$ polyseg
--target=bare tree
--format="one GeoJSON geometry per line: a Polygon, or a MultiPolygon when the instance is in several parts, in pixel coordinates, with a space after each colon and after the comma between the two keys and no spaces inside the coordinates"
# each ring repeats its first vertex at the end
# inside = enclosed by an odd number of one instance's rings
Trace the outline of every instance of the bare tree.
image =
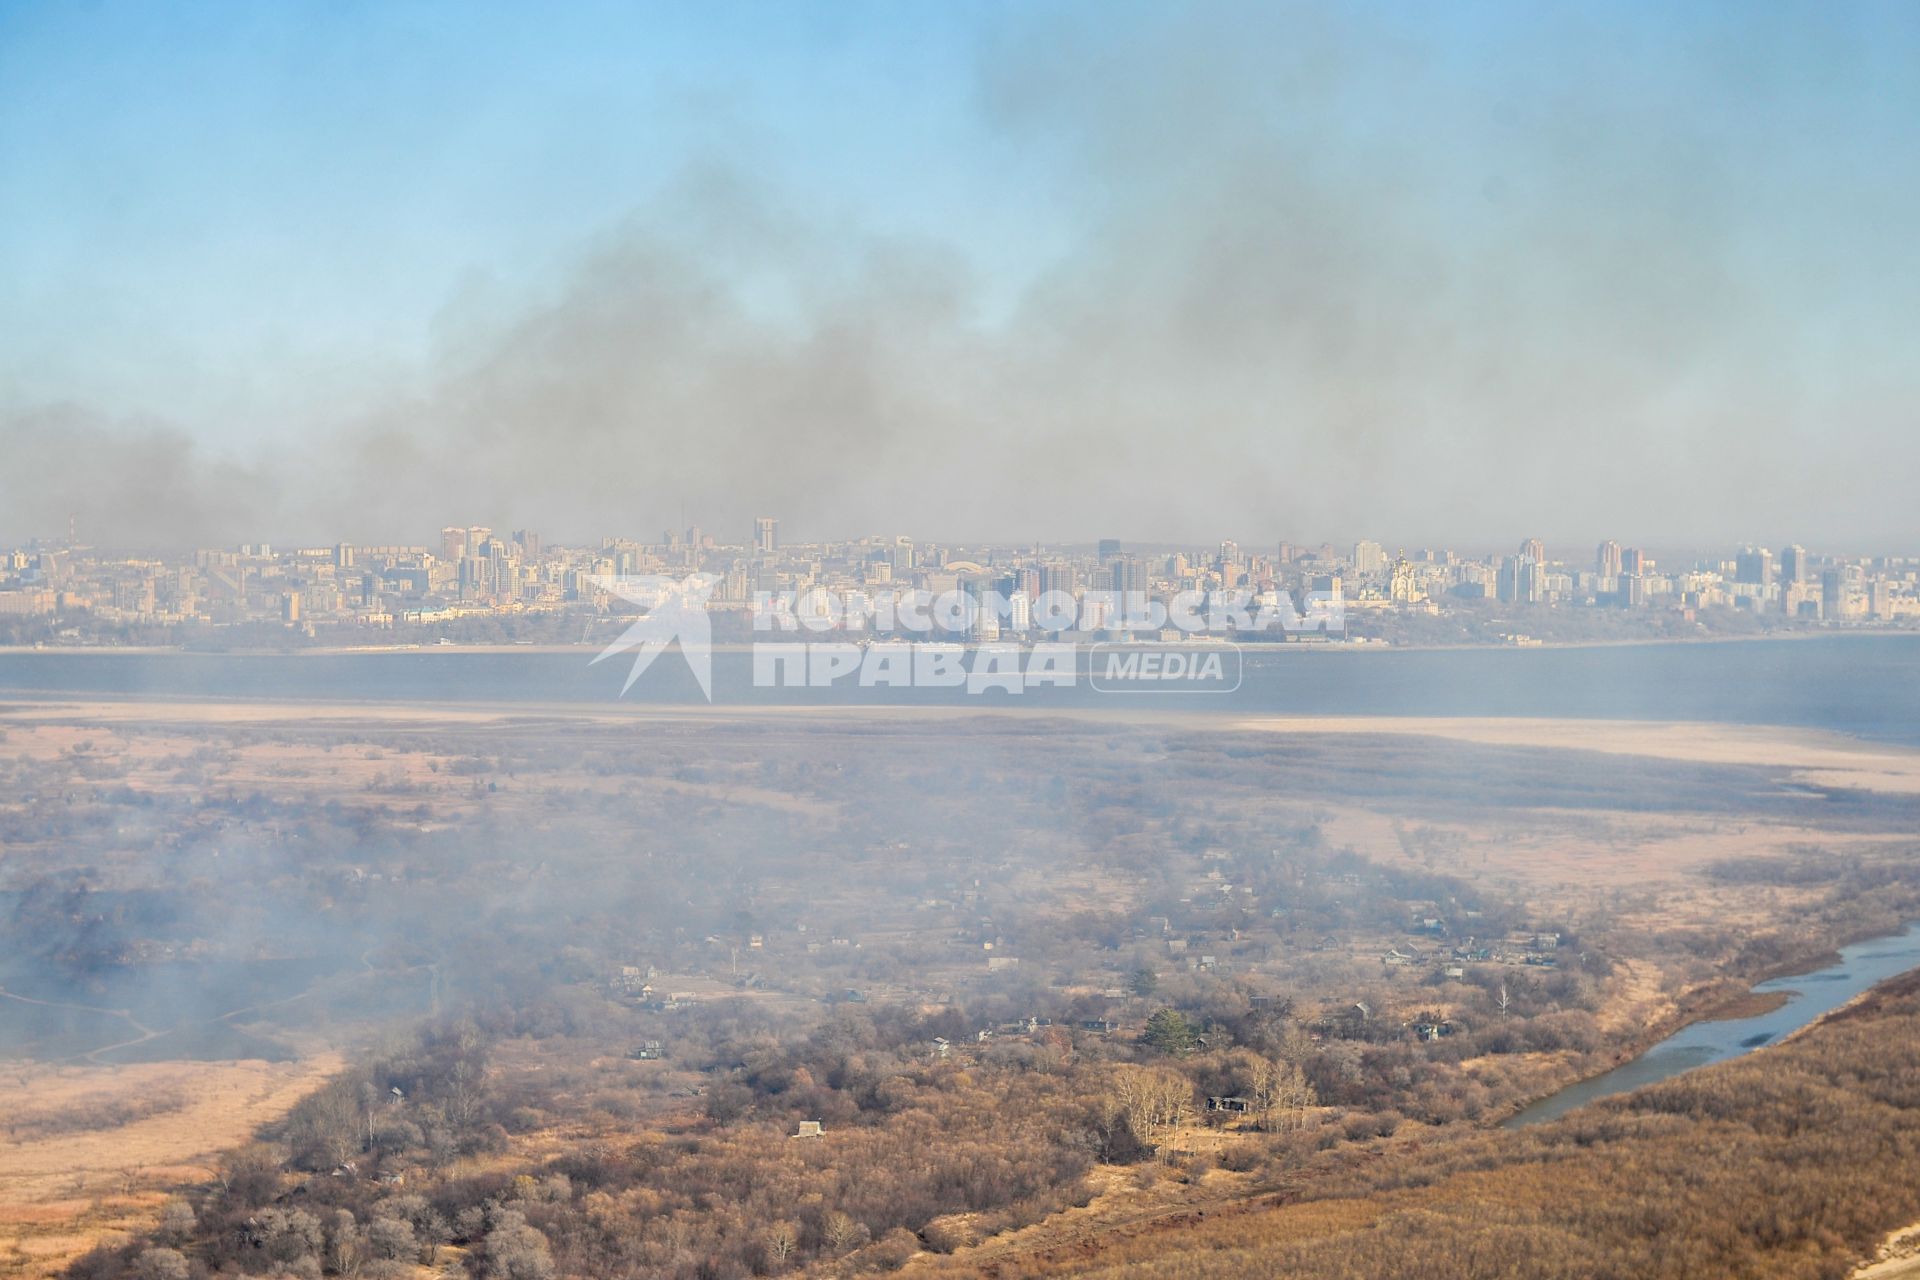
{"type": "Polygon", "coordinates": [[[1112,1089],[1113,1102],[1137,1138],[1148,1143],[1155,1141],[1165,1130],[1175,1127],[1187,1118],[1192,1109],[1192,1085],[1184,1074],[1165,1068],[1152,1068],[1129,1065],[1122,1067],[1116,1072],[1112,1089]]]}
{"type": "Polygon", "coordinates": [[[190,1280],[192,1272],[189,1263],[183,1254],[171,1248],[149,1248],[141,1252],[135,1260],[131,1275],[137,1280],[190,1280]]]}
{"type": "Polygon", "coordinates": [[[325,1252],[328,1269],[343,1275],[351,1275],[359,1270],[365,1255],[365,1237],[352,1212],[343,1208],[334,1211],[330,1227],[325,1234],[325,1252]]]}
{"type": "Polygon", "coordinates": [[[555,1270],[548,1242],[541,1232],[527,1223],[525,1217],[517,1211],[508,1210],[501,1213],[493,1229],[486,1238],[485,1274],[493,1280],[552,1280],[555,1270]]]}
{"type": "Polygon", "coordinates": [[[827,1214],[824,1224],[824,1236],[833,1253],[843,1253],[863,1242],[868,1233],[865,1226],[845,1213],[837,1210],[827,1214]]]}
{"type": "Polygon", "coordinates": [[[1255,1060],[1251,1068],[1251,1102],[1261,1127],[1270,1132],[1304,1127],[1307,1111],[1318,1102],[1313,1088],[1299,1064],[1282,1058],[1268,1059],[1255,1060]]]}
{"type": "Polygon", "coordinates": [[[411,1259],[419,1253],[419,1246],[411,1223],[391,1217],[378,1217],[368,1226],[366,1234],[369,1247],[377,1257],[388,1260],[411,1259]]]}
{"type": "Polygon", "coordinates": [[[766,1227],[763,1237],[763,1245],[770,1270],[783,1270],[798,1247],[799,1229],[796,1223],[788,1220],[777,1220],[766,1227]]]}
{"type": "Polygon", "coordinates": [[[168,1201],[162,1211],[155,1233],[157,1238],[167,1245],[177,1245],[191,1238],[198,1224],[197,1216],[189,1203],[177,1198],[168,1201]]]}

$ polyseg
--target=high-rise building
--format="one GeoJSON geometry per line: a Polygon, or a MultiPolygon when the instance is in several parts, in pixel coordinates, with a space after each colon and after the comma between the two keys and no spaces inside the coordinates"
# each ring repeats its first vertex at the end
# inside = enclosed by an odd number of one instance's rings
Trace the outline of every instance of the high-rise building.
{"type": "Polygon", "coordinates": [[[1017,633],[1023,633],[1032,629],[1032,600],[1025,592],[1017,592],[1008,599],[1007,630],[1017,633]]]}
{"type": "Polygon", "coordinates": [[[754,524],[754,549],[761,554],[773,554],[778,548],[778,522],[776,518],[768,516],[756,517],[754,524]]]}
{"type": "Polygon", "coordinates": [[[1377,541],[1361,540],[1354,545],[1352,556],[1354,570],[1357,575],[1372,575],[1382,573],[1387,566],[1383,547],[1377,541]]]}
{"type": "Polygon", "coordinates": [[[1076,586],[1076,576],[1072,566],[1054,561],[1040,566],[1039,590],[1042,594],[1053,593],[1073,594],[1076,586]]]}
{"type": "Polygon", "coordinates": [[[1628,576],[1641,576],[1651,571],[1654,564],[1642,549],[1630,547],[1622,551],[1622,574],[1628,576]]]}
{"type": "Polygon", "coordinates": [[[1846,575],[1843,569],[1836,567],[1825,571],[1822,575],[1821,615],[1823,619],[1836,620],[1846,617],[1850,603],[1846,575]]]}
{"type": "Polygon", "coordinates": [[[473,599],[489,591],[492,586],[492,561],[484,555],[470,554],[462,557],[459,563],[458,583],[461,599],[473,599]]]}
{"type": "Polygon", "coordinates": [[[1772,585],[1774,578],[1774,562],[1772,552],[1766,548],[1749,546],[1742,549],[1736,556],[1735,580],[1740,583],[1764,586],[1772,585]]]}
{"type": "Polygon", "coordinates": [[[1866,611],[1869,616],[1876,619],[1884,619],[1892,616],[1892,592],[1891,585],[1885,577],[1876,577],[1867,584],[1867,596],[1866,611]]]}
{"type": "Polygon", "coordinates": [[[461,527],[445,527],[441,533],[441,557],[444,561],[457,564],[467,553],[468,545],[468,531],[461,527]]]}
{"type": "Polygon", "coordinates": [[[1595,565],[1597,574],[1603,578],[1617,579],[1622,574],[1623,568],[1622,548],[1616,541],[1608,540],[1599,544],[1596,553],[1595,565]]]}
{"type": "Polygon", "coordinates": [[[1531,556],[1521,555],[1502,559],[1496,582],[1498,600],[1507,603],[1533,604],[1542,602],[1545,597],[1545,567],[1531,556]]]}
{"type": "Polygon", "coordinates": [[[1806,549],[1798,544],[1792,544],[1783,551],[1780,560],[1780,576],[1783,583],[1793,585],[1810,582],[1812,578],[1810,556],[1806,549]]]}
{"type": "Polygon", "coordinates": [[[1100,539],[1097,546],[1096,558],[1103,563],[1121,554],[1123,545],[1119,539],[1100,539]]]}
{"type": "Polygon", "coordinates": [[[1546,556],[1543,541],[1537,538],[1529,538],[1520,543],[1519,554],[1524,558],[1530,559],[1537,564],[1544,565],[1546,561],[1546,556]]]}

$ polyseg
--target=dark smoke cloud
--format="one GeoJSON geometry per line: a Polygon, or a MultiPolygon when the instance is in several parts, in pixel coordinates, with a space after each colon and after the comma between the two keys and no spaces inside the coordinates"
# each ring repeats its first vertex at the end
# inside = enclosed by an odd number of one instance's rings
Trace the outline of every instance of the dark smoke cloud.
{"type": "MultiPolygon", "coordinates": [[[[806,213],[722,154],[588,246],[544,298],[450,301],[434,366],[414,389],[293,448],[226,465],[198,456],[188,433],[36,412],[0,423],[8,453],[3,534],[46,530],[73,508],[120,540],[425,539],[444,521],[536,526],[556,538],[656,534],[686,521],[740,537],[755,512],[778,513],[796,538],[907,531],[931,538],[1320,538],[1501,544],[1535,533],[1557,540],[1910,542],[1913,375],[1900,360],[1898,274],[1872,269],[1878,223],[1821,225],[1836,204],[1773,205],[1765,65],[1699,54],[1699,76],[1723,76],[1750,125],[1692,122],[1648,63],[1695,58],[1549,14],[1515,24],[1512,71],[1484,90],[1434,52],[1334,14],[1236,7],[1137,10],[1126,24],[1029,16],[982,53],[980,112],[1004,147],[1039,164],[1079,234],[1008,310],[994,310],[961,252],[806,213]],[[1852,231],[1863,240],[1854,254],[1813,248],[1852,231]],[[1526,56],[1552,50],[1556,76],[1526,70],[1526,56]]],[[[1810,54],[1843,66],[1845,46],[1810,54]]]]}
{"type": "Polygon", "coordinates": [[[284,476],[275,471],[208,456],[179,428],[154,421],[110,418],[76,405],[51,405],[0,413],[0,536],[64,535],[70,526],[86,541],[136,547],[202,545],[251,536],[269,520],[284,476]]]}

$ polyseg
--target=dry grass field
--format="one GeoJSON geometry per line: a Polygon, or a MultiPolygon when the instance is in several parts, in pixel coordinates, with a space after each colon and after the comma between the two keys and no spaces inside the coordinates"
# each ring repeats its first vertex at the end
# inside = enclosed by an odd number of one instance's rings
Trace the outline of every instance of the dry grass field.
{"type": "Polygon", "coordinates": [[[155,1062],[120,1066],[7,1064],[0,1083],[0,1276],[38,1277],[51,1274],[104,1235],[148,1226],[170,1193],[208,1181],[218,1154],[247,1143],[261,1125],[275,1120],[342,1066],[339,1054],[323,1051],[295,1062],[155,1062]]]}
{"type": "MultiPolygon", "coordinates": [[[[1476,886],[1530,914],[1606,939],[1611,968],[1594,980],[1593,1025],[1620,1045],[1741,994],[1714,982],[1714,967],[1746,939],[1806,918],[1811,938],[1840,932],[1820,911],[1825,880],[1718,872],[1727,865],[1877,858],[1909,838],[1899,807],[1920,790],[1920,753],[1805,732],[1697,725],[1468,720],[1242,719],[1143,714],[1064,717],[946,710],[849,712],[126,701],[14,704],[0,709],[0,761],[41,785],[85,789],[133,814],[129,799],[173,805],[191,827],[217,822],[259,844],[302,840],[305,814],[415,839],[460,832],[540,832],[593,872],[644,864],[647,822],[747,817],[790,843],[854,829],[869,845],[839,848],[837,871],[806,843],[750,903],[770,935],[803,915],[856,922],[783,938],[780,957],[743,951],[745,934],[681,938],[656,982],[700,1001],[740,1000],[781,1018],[811,1018],[825,996],[857,983],[875,998],[938,1002],[984,975],[981,918],[948,903],[968,886],[917,885],[907,864],[967,825],[932,816],[911,832],[866,806],[900,774],[916,789],[952,774],[963,819],[968,788],[990,793],[1001,768],[1026,777],[1053,759],[1089,776],[1039,803],[1093,833],[1081,843],[1017,831],[966,876],[1030,959],[1014,991],[1032,991],[1079,963],[1070,944],[1047,939],[1103,914],[1132,923],[1214,891],[1198,870],[1156,867],[1159,809],[1187,805],[1219,834],[1182,836],[1188,846],[1311,829],[1320,849],[1407,879],[1476,886]],[[1774,804],[1748,813],[1714,798],[1723,776],[1774,804]],[[1619,798],[1642,778],[1670,789],[1646,807],[1619,798]],[[613,767],[638,736],[664,763],[613,767]],[[1118,796],[1148,816],[1101,827],[1118,796]],[[861,920],[878,883],[901,904],[861,920]],[[1163,768],[1165,799],[1128,792],[1163,768]],[[1799,790],[1868,799],[1828,810],[1799,790]]],[[[0,1072],[0,1276],[48,1276],[94,1241],[148,1225],[169,1196],[207,1181],[214,1156],[247,1142],[347,1064],[351,1027],[272,1029],[299,1049],[291,1060],[115,1061],[105,1045],[146,1039],[130,1013],[99,1048],[0,1072]]],[[[1231,1170],[1233,1139],[1197,1126],[1169,1136],[1168,1146],[1201,1155],[1193,1168],[1096,1166],[1086,1183],[1093,1199],[916,1265],[1008,1270],[1111,1252],[1111,1241],[1200,1225],[1223,1241],[1272,1194],[1260,1174],[1231,1170]]],[[[1364,992],[1385,1010],[1468,1010],[1478,991],[1379,967],[1382,950],[1407,943],[1404,923],[1362,918],[1329,947],[1304,934],[1265,936],[1253,916],[1210,935],[1242,988],[1285,986],[1307,1010],[1364,992]]],[[[1501,1098],[1565,1082],[1578,1055],[1506,1051],[1456,1065],[1501,1098]]],[[[150,882],[148,828],[95,824],[85,862],[104,881],[150,882]]],[[[1323,1200],[1259,1220],[1270,1242],[1363,1228],[1366,1212],[1351,1200],[1323,1200]]],[[[556,1159],[585,1136],[611,1138],[606,1120],[515,1136],[514,1160],[556,1159]]],[[[549,851],[488,871],[505,877],[482,912],[509,911],[541,885],[549,851]]],[[[1345,1177],[1353,1163],[1399,1160],[1423,1141],[1412,1128],[1314,1166],[1345,1177]]],[[[505,1042],[493,1061],[524,1083],[557,1068],[537,1037],[505,1042]]],[[[0,847],[5,869],[60,860],[68,833],[0,847]]],[[[424,957],[369,951],[348,974],[425,975],[424,957]]],[[[1117,978],[1093,972],[1054,985],[1087,1001],[1117,978]]],[[[0,797],[0,815],[46,822],[29,794],[0,797]]],[[[617,1078],[624,1050],[610,1042],[583,1079],[617,1078]]],[[[380,867],[418,870],[349,852],[357,894],[380,867]]],[[[316,890],[329,908],[346,892],[327,880],[316,890]]],[[[963,1215],[944,1228],[959,1237],[978,1234],[963,1215]]]]}

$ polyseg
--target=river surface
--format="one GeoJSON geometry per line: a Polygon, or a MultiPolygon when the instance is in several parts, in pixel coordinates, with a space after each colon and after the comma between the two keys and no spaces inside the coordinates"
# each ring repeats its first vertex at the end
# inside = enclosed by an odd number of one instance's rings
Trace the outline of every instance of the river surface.
{"type": "Polygon", "coordinates": [[[1509,1129],[1551,1120],[1585,1104],[1663,1080],[1700,1066],[1736,1057],[1773,1042],[1829,1012],[1880,982],[1920,966],[1920,923],[1900,934],[1864,942],[1841,949],[1839,963],[1805,974],[1771,980],[1753,988],[1759,993],[1788,992],[1788,1001],[1775,1010],[1751,1017],[1690,1024],[1629,1062],[1534,1103],[1506,1122],[1509,1129]]]}
{"type": "MultiPolygon", "coordinates": [[[[1795,726],[1920,745],[1920,634],[1526,649],[1359,650],[1283,646],[1284,652],[1247,647],[1242,679],[1232,692],[1107,693],[1089,684],[984,696],[953,689],[757,688],[748,653],[724,650],[713,655],[714,702],[729,705],[1026,705],[1065,710],[1118,704],[1223,714],[1461,716],[1677,720],[1795,726]]],[[[624,657],[590,666],[591,651],[466,652],[425,650],[294,655],[40,651],[0,654],[0,696],[144,696],[435,702],[614,702],[630,666],[624,657]]],[[[685,706],[705,700],[684,662],[673,652],[652,663],[625,701],[685,706]]]]}

